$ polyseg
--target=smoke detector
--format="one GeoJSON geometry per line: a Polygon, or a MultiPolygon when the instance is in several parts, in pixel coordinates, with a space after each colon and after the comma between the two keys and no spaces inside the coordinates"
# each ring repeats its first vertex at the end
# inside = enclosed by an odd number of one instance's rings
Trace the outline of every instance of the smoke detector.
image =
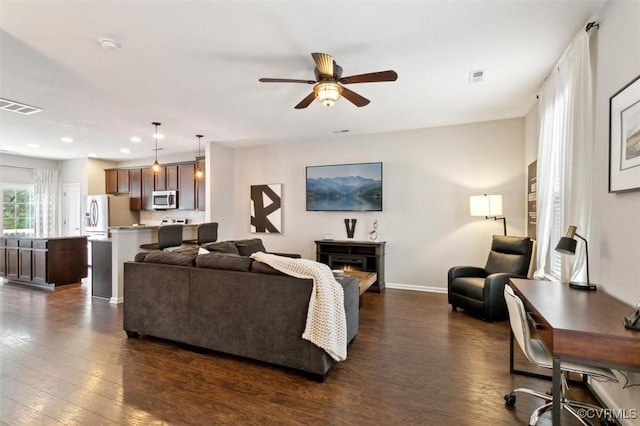
{"type": "Polygon", "coordinates": [[[469,84],[473,84],[475,83],[482,82],[484,79],[485,71],[486,70],[482,69],[481,70],[477,70],[469,72],[469,84]]]}
{"type": "Polygon", "coordinates": [[[106,51],[115,50],[121,47],[120,43],[112,39],[104,38],[102,38],[98,40],[103,49],[108,50],[106,51]]]}

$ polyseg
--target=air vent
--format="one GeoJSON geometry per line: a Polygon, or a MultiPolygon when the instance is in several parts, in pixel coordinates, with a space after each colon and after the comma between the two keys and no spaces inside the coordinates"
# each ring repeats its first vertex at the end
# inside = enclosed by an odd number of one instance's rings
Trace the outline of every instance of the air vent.
{"type": "Polygon", "coordinates": [[[42,109],[40,108],[13,101],[5,99],[0,98],[0,109],[14,112],[26,115],[30,115],[42,111],[42,109]]]}
{"type": "Polygon", "coordinates": [[[471,71],[469,74],[469,84],[472,84],[476,83],[481,82],[484,80],[485,70],[477,70],[475,71],[471,71]]]}

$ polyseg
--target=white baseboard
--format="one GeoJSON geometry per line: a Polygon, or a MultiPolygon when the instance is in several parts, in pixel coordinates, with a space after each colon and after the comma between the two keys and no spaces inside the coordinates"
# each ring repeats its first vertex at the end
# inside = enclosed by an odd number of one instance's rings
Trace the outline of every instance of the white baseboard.
{"type": "Polygon", "coordinates": [[[391,283],[385,283],[385,288],[396,289],[414,291],[428,292],[437,293],[442,293],[447,294],[447,288],[437,287],[423,286],[407,284],[391,283]]]}
{"type": "Polygon", "coordinates": [[[113,297],[112,296],[109,300],[109,303],[114,304],[118,304],[123,303],[124,299],[123,297],[117,297],[119,298],[113,297]]]}

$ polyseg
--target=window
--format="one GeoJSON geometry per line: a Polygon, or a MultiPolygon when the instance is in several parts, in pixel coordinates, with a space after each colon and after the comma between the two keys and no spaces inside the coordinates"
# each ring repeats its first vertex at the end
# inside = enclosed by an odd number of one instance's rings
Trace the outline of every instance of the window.
{"type": "Polygon", "coordinates": [[[29,235],[34,233],[34,192],[33,185],[3,184],[0,187],[2,194],[2,206],[3,210],[2,227],[2,235],[29,235]]]}
{"type": "Polygon", "coordinates": [[[565,167],[566,161],[566,148],[569,92],[566,87],[557,91],[551,106],[545,109],[543,119],[547,126],[547,141],[552,152],[549,159],[552,165],[550,172],[552,182],[552,208],[550,230],[550,249],[548,253],[546,273],[559,281],[562,277],[562,255],[554,250],[555,245],[564,234],[563,224],[564,210],[565,167]]]}

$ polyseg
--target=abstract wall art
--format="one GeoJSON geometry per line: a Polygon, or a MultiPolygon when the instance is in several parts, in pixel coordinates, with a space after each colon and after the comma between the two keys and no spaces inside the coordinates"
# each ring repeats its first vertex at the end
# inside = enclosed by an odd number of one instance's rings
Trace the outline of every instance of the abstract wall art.
{"type": "Polygon", "coordinates": [[[282,233],[282,184],[265,184],[263,185],[252,185],[250,191],[251,209],[250,228],[252,233],[282,233]]]}

